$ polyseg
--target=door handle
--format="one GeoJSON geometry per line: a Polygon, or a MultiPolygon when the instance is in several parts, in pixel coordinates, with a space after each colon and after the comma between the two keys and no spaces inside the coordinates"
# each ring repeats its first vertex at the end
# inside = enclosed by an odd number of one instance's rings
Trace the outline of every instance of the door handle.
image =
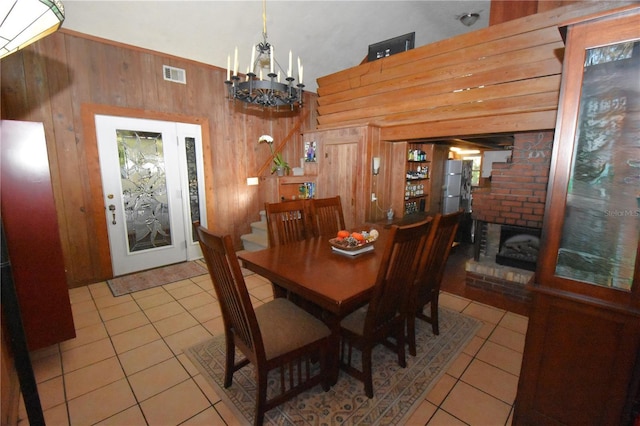
{"type": "Polygon", "coordinates": [[[116,214],[115,212],[116,208],[114,204],[110,204],[108,207],[108,208],[112,213],[113,221],[112,219],[112,224],[115,225],[116,223],[116,214]]]}

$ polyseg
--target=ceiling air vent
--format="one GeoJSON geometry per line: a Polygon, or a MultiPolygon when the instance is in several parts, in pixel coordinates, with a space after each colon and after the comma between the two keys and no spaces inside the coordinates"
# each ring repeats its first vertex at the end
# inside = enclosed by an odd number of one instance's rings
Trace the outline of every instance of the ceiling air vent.
{"type": "Polygon", "coordinates": [[[179,83],[186,84],[186,73],[184,69],[177,68],[163,65],[163,70],[164,80],[167,80],[179,83]]]}

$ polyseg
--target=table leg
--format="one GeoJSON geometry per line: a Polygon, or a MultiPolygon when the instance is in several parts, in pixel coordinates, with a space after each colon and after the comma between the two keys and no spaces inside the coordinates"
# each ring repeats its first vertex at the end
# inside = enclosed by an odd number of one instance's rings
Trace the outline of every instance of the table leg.
{"type": "Polygon", "coordinates": [[[340,319],[335,315],[325,311],[322,316],[323,321],[325,322],[331,331],[329,346],[329,357],[328,361],[329,373],[331,376],[330,384],[332,386],[336,384],[338,379],[339,371],[340,341],[340,319]]]}

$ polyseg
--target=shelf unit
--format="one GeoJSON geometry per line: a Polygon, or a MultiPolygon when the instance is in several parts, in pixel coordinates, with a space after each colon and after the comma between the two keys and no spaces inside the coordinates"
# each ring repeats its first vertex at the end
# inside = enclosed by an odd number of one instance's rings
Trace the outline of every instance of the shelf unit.
{"type": "Polygon", "coordinates": [[[302,175],[304,176],[288,176],[278,177],[278,196],[281,201],[303,199],[315,198],[316,184],[316,176],[302,175]]]}
{"type": "Polygon", "coordinates": [[[433,157],[433,144],[412,144],[408,144],[406,166],[404,208],[404,215],[408,215],[428,211],[429,207],[431,162],[433,157]]]}

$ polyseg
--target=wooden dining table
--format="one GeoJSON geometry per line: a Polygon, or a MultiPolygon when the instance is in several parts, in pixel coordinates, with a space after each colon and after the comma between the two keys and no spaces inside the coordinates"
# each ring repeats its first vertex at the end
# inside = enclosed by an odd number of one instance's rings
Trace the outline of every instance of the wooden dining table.
{"type": "Polygon", "coordinates": [[[328,325],[332,332],[330,365],[332,372],[333,383],[337,382],[340,330],[340,320],[369,301],[377,276],[384,251],[388,229],[377,228],[380,234],[379,238],[373,243],[374,250],[353,256],[336,252],[332,248],[328,237],[318,237],[252,252],[242,252],[238,256],[244,267],[266,278],[276,285],[295,295],[319,309],[323,321],[328,325]]]}

